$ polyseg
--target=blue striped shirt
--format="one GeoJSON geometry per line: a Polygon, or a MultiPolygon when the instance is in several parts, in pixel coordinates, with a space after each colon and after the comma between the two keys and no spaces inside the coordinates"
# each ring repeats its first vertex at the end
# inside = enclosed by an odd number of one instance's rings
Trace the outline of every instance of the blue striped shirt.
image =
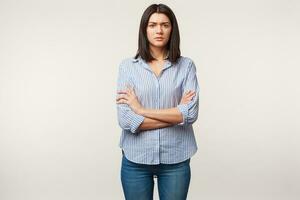
{"type": "Polygon", "coordinates": [[[127,58],[122,60],[119,66],[117,91],[124,90],[128,85],[134,88],[135,93],[141,105],[146,108],[153,109],[163,109],[177,107],[182,114],[183,118],[183,122],[172,126],[149,130],[138,130],[145,117],[134,112],[131,109],[127,104],[117,104],[117,110],[118,122],[122,130],[119,143],[119,147],[123,149],[126,158],[135,163],[148,164],[160,164],[158,163],[168,164],[179,163],[189,158],[197,152],[197,146],[192,125],[198,119],[199,101],[199,93],[200,89],[198,84],[195,65],[192,59],[181,56],[176,63],[172,63],[167,59],[158,78],[148,64],[140,57],[136,58],[127,58]],[[187,90],[194,90],[196,93],[192,100],[186,104],[179,104],[182,96],[187,90]]]}

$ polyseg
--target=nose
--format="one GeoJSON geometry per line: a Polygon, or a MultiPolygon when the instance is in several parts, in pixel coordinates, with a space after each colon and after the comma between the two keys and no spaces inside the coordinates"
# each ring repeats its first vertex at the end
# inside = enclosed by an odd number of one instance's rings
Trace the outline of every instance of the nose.
{"type": "Polygon", "coordinates": [[[161,26],[157,26],[156,32],[159,33],[163,32],[162,31],[162,27],[161,26]]]}

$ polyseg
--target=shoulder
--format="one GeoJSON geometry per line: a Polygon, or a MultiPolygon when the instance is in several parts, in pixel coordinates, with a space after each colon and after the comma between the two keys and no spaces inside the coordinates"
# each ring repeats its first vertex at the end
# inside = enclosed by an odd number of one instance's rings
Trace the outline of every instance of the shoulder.
{"type": "Polygon", "coordinates": [[[194,60],[192,58],[185,56],[180,56],[179,61],[178,61],[180,66],[182,67],[186,67],[187,70],[190,70],[192,68],[196,68],[194,60]]]}
{"type": "Polygon", "coordinates": [[[134,63],[138,61],[138,59],[136,59],[133,57],[125,57],[127,58],[123,58],[120,62],[120,64],[130,64],[134,63]]]}
{"type": "Polygon", "coordinates": [[[190,57],[184,56],[180,56],[179,60],[180,59],[182,61],[189,62],[193,62],[193,61],[190,57]]]}
{"type": "Polygon", "coordinates": [[[127,58],[123,58],[119,63],[119,69],[125,70],[129,70],[127,69],[133,65],[133,63],[134,63],[138,61],[138,59],[136,59],[133,57],[125,57],[127,58]]]}

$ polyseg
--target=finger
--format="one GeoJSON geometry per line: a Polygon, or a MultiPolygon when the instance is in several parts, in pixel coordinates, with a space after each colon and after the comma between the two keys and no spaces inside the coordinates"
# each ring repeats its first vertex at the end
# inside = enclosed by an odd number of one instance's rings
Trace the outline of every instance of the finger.
{"type": "Polygon", "coordinates": [[[126,88],[125,93],[126,95],[130,95],[130,91],[127,89],[126,88]]]}
{"type": "Polygon", "coordinates": [[[189,101],[193,99],[193,97],[189,97],[188,99],[189,101]]]}
{"type": "Polygon", "coordinates": [[[116,92],[119,94],[127,94],[129,92],[125,90],[121,90],[121,91],[116,92]]]}
{"type": "Polygon", "coordinates": [[[195,96],[196,94],[196,92],[193,92],[189,95],[191,96],[195,96]]]}
{"type": "Polygon", "coordinates": [[[192,91],[190,90],[189,90],[184,93],[187,94],[188,94],[192,91]]]}
{"type": "Polygon", "coordinates": [[[196,92],[192,91],[187,95],[192,96],[196,94],[194,93],[196,92]]]}
{"type": "Polygon", "coordinates": [[[120,99],[116,101],[116,103],[121,104],[127,104],[129,102],[125,99],[120,99]]]}
{"type": "Polygon", "coordinates": [[[124,102],[120,100],[121,101],[117,101],[116,104],[126,104],[124,102]]]}
{"type": "Polygon", "coordinates": [[[117,100],[115,101],[123,100],[127,100],[127,99],[123,97],[119,97],[115,99],[117,100]]]}
{"type": "Polygon", "coordinates": [[[128,96],[128,93],[123,93],[121,94],[120,94],[116,97],[128,98],[129,94],[128,96]]]}
{"type": "Polygon", "coordinates": [[[116,99],[116,100],[123,99],[128,100],[128,96],[126,95],[119,95],[116,99]]]}
{"type": "Polygon", "coordinates": [[[184,97],[188,97],[186,98],[194,96],[194,92],[193,94],[192,92],[188,94],[184,97]]]}
{"type": "Polygon", "coordinates": [[[128,99],[122,98],[117,98],[116,101],[121,101],[125,100],[126,101],[128,99]]]}
{"type": "Polygon", "coordinates": [[[188,97],[186,97],[185,100],[189,101],[194,98],[194,95],[188,97]]]}
{"type": "Polygon", "coordinates": [[[187,92],[183,95],[182,99],[183,98],[187,97],[190,93],[191,92],[187,92]]]}

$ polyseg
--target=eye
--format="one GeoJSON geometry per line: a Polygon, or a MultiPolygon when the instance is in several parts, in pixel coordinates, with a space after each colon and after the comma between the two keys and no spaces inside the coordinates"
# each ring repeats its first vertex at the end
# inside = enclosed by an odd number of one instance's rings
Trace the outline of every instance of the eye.
{"type": "Polygon", "coordinates": [[[154,27],[154,24],[150,24],[149,27],[154,27]]]}
{"type": "Polygon", "coordinates": [[[167,28],[170,26],[168,24],[164,24],[164,27],[167,28]]]}

